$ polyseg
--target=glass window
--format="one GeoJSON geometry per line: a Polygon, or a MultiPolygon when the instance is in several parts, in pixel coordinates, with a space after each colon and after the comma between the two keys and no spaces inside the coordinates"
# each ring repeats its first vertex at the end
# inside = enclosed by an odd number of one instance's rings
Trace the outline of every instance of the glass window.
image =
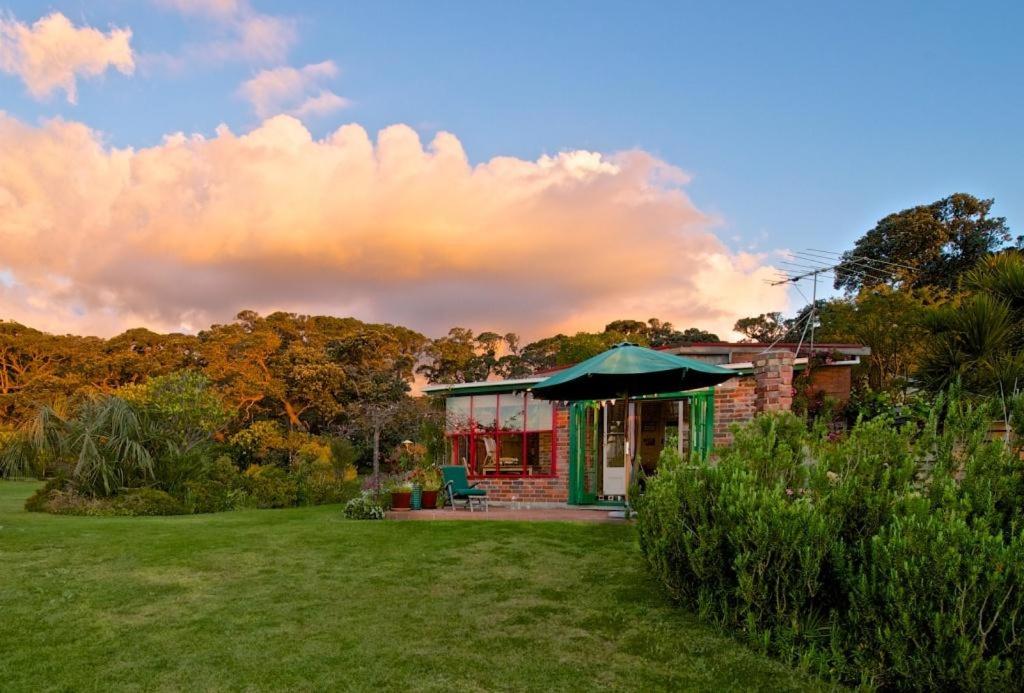
{"type": "Polygon", "coordinates": [[[495,428],[497,411],[497,395],[475,395],[473,398],[473,405],[472,418],[476,429],[492,430],[495,428]]]}
{"type": "Polygon", "coordinates": [[[553,463],[552,404],[545,401],[539,401],[521,393],[503,393],[496,395],[478,395],[447,398],[446,403],[446,428],[451,446],[451,463],[466,466],[472,476],[503,476],[507,477],[548,476],[554,472],[553,463]]]}
{"type": "Polygon", "coordinates": [[[526,433],[526,450],[527,474],[532,476],[539,475],[548,475],[552,473],[552,435],[551,431],[526,433]]]}
{"type": "Polygon", "coordinates": [[[499,395],[499,422],[500,426],[503,431],[522,431],[524,426],[525,413],[524,412],[524,396],[521,394],[515,394],[507,393],[499,395]]]}
{"type": "Polygon", "coordinates": [[[500,455],[498,460],[499,472],[506,475],[521,475],[523,471],[522,455],[523,433],[516,433],[514,434],[501,434],[499,447],[500,455]]]}
{"type": "Polygon", "coordinates": [[[535,400],[531,394],[527,394],[527,415],[526,430],[537,431],[551,430],[552,426],[552,403],[544,400],[535,400]]]}
{"type": "Polygon", "coordinates": [[[470,437],[467,435],[452,436],[452,447],[453,455],[452,464],[463,466],[470,470],[470,454],[469,447],[470,437]]]}
{"type": "Polygon", "coordinates": [[[494,435],[479,434],[474,436],[474,446],[475,465],[472,471],[478,475],[494,475],[498,474],[497,445],[494,435]]]}
{"type": "Polygon", "coordinates": [[[471,397],[465,396],[463,397],[449,397],[446,401],[446,429],[448,433],[467,432],[470,430],[470,412],[471,397]]]}

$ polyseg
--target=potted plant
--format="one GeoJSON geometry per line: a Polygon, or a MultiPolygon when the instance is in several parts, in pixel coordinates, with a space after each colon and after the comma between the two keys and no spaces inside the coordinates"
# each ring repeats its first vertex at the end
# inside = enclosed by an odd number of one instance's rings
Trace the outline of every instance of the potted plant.
{"type": "Polygon", "coordinates": [[[400,479],[395,479],[390,482],[388,486],[391,499],[391,509],[395,511],[407,511],[411,509],[412,484],[400,479]]]}
{"type": "Polygon", "coordinates": [[[442,478],[439,470],[435,466],[431,465],[418,468],[413,475],[413,481],[422,489],[422,495],[421,506],[425,509],[433,509],[437,507],[437,498],[442,486],[442,478]]]}

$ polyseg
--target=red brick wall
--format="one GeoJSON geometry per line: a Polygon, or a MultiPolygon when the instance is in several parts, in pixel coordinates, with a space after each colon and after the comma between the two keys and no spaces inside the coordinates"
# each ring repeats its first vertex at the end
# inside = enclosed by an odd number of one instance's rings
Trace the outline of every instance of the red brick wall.
{"type": "Polygon", "coordinates": [[[754,361],[754,375],[756,383],[756,389],[755,406],[758,412],[775,411],[788,411],[792,409],[793,393],[793,368],[794,356],[792,352],[786,351],[772,351],[759,356],[754,361]]]}
{"type": "Polygon", "coordinates": [[[567,502],[569,469],[568,452],[569,442],[568,425],[569,415],[567,407],[555,404],[554,436],[555,440],[555,473],[553,477],[523,478],[482,478],[472,480],[478,483],[478,487],[488,490],[488,499],[497,503],[512,503],[530,505],[567,502]]]}
{"type": "Polygon", "coordinates": [[[755,401],[756,397],[756,381],[753,375],[739,376],[716,387],[714,404],[715,408],[714,441],[715,446],[731,444],[732,439],[731,426],[751,420],[756,413],[755,401]]]}

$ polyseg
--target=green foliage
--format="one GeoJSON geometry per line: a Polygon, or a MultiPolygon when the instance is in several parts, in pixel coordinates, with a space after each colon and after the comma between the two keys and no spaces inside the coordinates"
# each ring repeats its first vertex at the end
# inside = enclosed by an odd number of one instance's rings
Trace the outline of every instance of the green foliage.
{"type": "Polygon", "coordinates": [[[21,439],[19,445],[9,448],[22,458],[17,466],[33,468],[41,460],[48,460],[68,470],[71,482],[79,492],[92,496],[108,496],[123,488],[143,485],[153,479],[153,457],[148,446],[154,441],[145,420],[131,404],[117,396],[100,396],[84,400],[71,414],[49,407],[42,408],[33,422],[19,432],[21,439]]]}
{"type": "Polygon", "coordinates": [[[212,462],[204,475],[186,482],[183,495],[183,503],[190,513],[210,513],[234,510],[247,505],[247,497],[238,469],[228,456],[221,456],[212,462]]]}
{"type": "Polygon", "coordinates": [[[886,216],[856,242],[854,249],[843,254],[843,264],[837,269],[835,287],[854,293],[863,287],[884,283],[905,288],[927,286],[954,289],[961,276],[971,269],[977,262],[1010,241],[1011,236],[1004,217],[989,217],[994,200],[977,198],[966,193],[956,193],[928,205],[921,205],[886,216]],[[871,269],[868,274],[863,273],[865,265],[871,269]],[[884,263],[870,262],[882,258],[884,263]]]}
{"type": "Polygon", "coordinates": [[[73,515],[103,517],[112,516],[157,516],[186,514],[186,508],[176,498],[161,490],[149,488],[129,489],[115,496],[105,497],[95,497],[82,494],[70,487],[62,480],[53,480],[26,501],[24,509],[34,512],[44,512],[60,515],[73,515]]]}
{"type": "Polygon", "coordinates": [[[940,390],[956,380],[969,392],[987,396],[1010,397],[1024,384],[1024,255],[1015,251],[1008,251],[981,262],[966,275],[964,284],[970,293],[956,302],[933,309],[927,316],[926,323],[932,337],[920,374],[924,383],[932,390],[940,390]]]}
{"type": "Polygon", "coordinates": [[[251,464],[266,465],[283,465],[287,463],[288,453],[288,442],[284,431],[278,422],[271,420],[259,420],[240,430],[230,438],[230,442],[236,452],[236,458],[243,467],[251,464]]]}
{"type": "Polygon", "coordinates": [[[242,483],[247,495],[247,502],[258,508],[283,508],[298,504],[298,482],[279,467],[270,466],[252,465],[243,474],[242,483]]]}
{"type": "Polygon", "coordinates": [[[371,494],[363,493],[356,497],[349,500],[345,505],[343,509],[343,514],[347,519],[362,520],[382,520],[385,516],[385,510],[376,500],[371,494]]]}
{"type": "Polygon", "coordinates": [[[886,415],[859,422],[845,437],[824,437],[790,415],[766,415],[735,431],[735,442],[713,461],[683,460],[671,449],[663,453],[658,475],[648,480],[646,492],[637,502],[640,547],[651,570],[675,598],[705,618],[741,632],[750,642],[840,681],[892,688],[996,690],[1018,687],[1024,644],[1016,635],[1024,626],[1024,539],[1021,503],[1024,491],[1024,464],[1018,455],[984,436],[993,408],[973,404],[954,391],[938,399],[925,425],[897,427],[886,415]]]}

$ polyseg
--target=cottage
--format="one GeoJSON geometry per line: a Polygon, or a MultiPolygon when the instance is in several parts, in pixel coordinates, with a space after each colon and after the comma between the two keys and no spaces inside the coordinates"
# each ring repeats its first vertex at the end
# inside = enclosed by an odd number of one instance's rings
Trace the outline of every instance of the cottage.
{"type": "MultiPolygon", "coordinates": [[[[672,347],[666,351],[734,370],[737,376],[717,386],[686,392],[669,392],[621,400],[550,402],[535,398],[530,390],[555,372],[539,373],[529,378],[424,387],[427,396],[444,397],[449,463],[466,466],[471,479],[487,490],[492,502],[534,506],[561,505],[622,505],[627,492],[623,448],[628,442],[627,421],[634,421],[636,462],[647,475],[656,473],[659,452],[671,441],[681,450],[706,454],[715,445],[729,442],[731,425],[751,419],[758,412],[790,409],[793,403],[793,374],[808,369],[808,357],[798,355],[798,344],[713,343],[672,347]]],[[[846,344],[820,344],[809,377],[811,390],[822,392],[842,402],[850,397],[851,368],[871,352],[866,347],[846,344]]]]}

